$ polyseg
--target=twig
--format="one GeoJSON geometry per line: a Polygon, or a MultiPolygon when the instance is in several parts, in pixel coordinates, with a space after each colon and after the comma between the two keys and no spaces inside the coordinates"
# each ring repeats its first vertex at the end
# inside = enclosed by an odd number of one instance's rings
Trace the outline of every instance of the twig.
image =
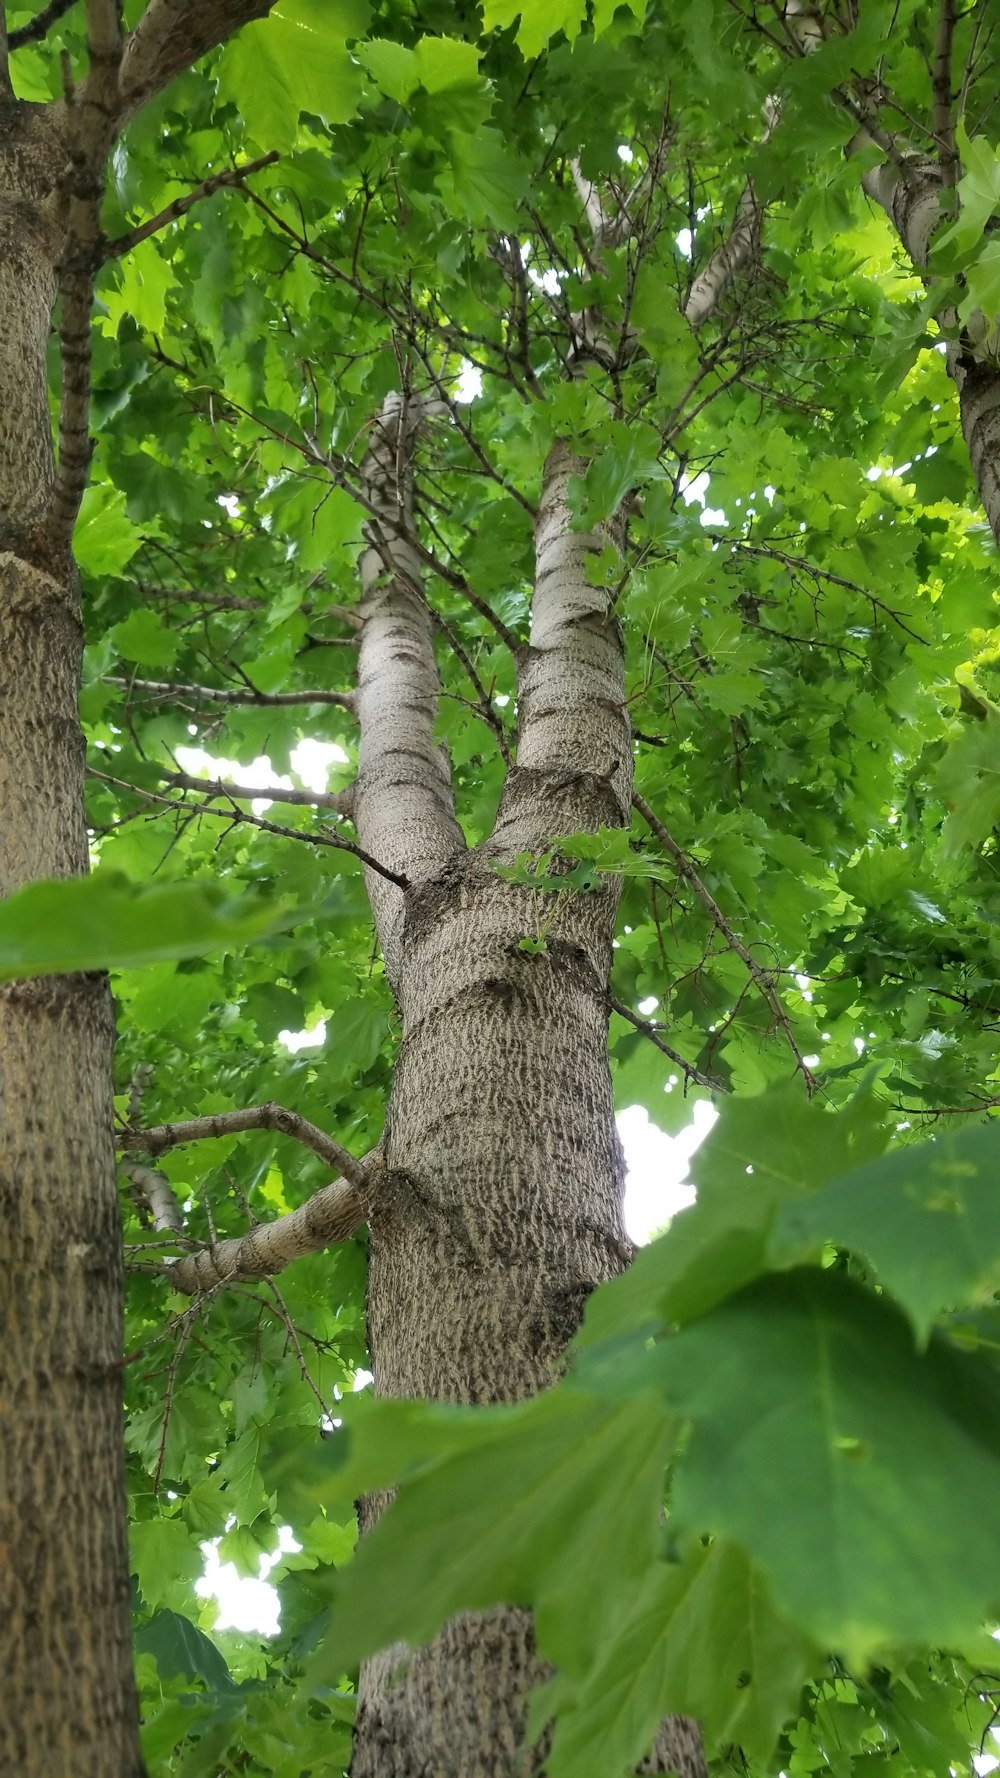
{"type": "Polygon", "coordinates": [[[981,1099],[978,1103],[968,1106],[922,1107],[902,1104],[897,1102],[895,1109],[902,1114],[913,1117],[967,1116],[981,1114],[1000,1106],[1000,1095],[981,1099]]]}
{"type": "Polygon", "coordinates": [[[228,810],[214,807],[209,801],[194,809],[171,798],[144,789],[88,766],[87,775],[189,819],[206,816],[224,820],[232,827],[247,824],[276,836],[345,851],[358,858],[360,862],[402,890],[410,888],[409,880],[404,874],[395,872],[358,844],[341,838],[324,827],[317,829],[296,829],[277,824],[232,805],[228,810]]]}
{"type": "Polygon", "coordinates": [[[715,1092],[725,1092],[729,1090],[723,1082],[714,1077],[703,1074],[692,1064],[662,1040],[658,1033],[658,1025],[654,1022],[641,1018],[614,996],[609,994],[608,1002],[612,1009],[644,1035],[676,1065],[682,1069],[686,1077],[686,1081],[715,1092]]]}
{"type": "Polygon", "coordinates": [[[232,801],[268,800],[292,805],[328,809],[349,819],[353,804],[353,790],[347,789],[337,792],[320,792],[265,786],[254,788],[223,780],[208,780],[181,772],[164,774],[163,783],[184,790],[188,790],[212,797],[224,797],[232,801]]]}
{"type": "Polygon", "coordinates": [[[679,873],[689,884],[729,946],[744,964],[754,984],[767,1004],[793,1055],[797,1067],[802,1074],[809,1097],[816,1090],[817,1082],[807,1065],[794,1036],[789,1018],[769,973],[760,966],[738,936],[699,875],[691,861],[642,797],[635,791],[632,797],[633,804],[673,861],[679,873]]]}
{"type": "Polygon", "coordinates": [[[177,699],[190,698],[196,701],[229,705],[280,706],[330,705],[353,711],[355,694],[317,689],[269,694],[258,691],[250,685],[238,688],[222,688],[193,684],[178,684],[121,676],[108,675],[102,682],[132,692],[138,692],[162,699],[177,699]]]}
{"type": "Polygon", "coordinates": [[[30,44],[44,39],[52,25],[65,15],[76,0],[49,0],[49,3],[42,8],[29,23],[11,32],[8,37],[8,49],[12,52],[30,44]]]}
{"type": "Polygon", "coordinates": [[[224,1137],[252,1130],[267,1129],[289,1136],[306,1146],[331,1168],[341,1174],[358,1190],[363,1190],[368,1178],[367,1168],[338,1143],[301,1116],[271,1101],[259,1106],[138,1130],[115,1130],[115,1141],[122,1149],[141,1149],[151,1154],[194,1141],[224,1137]]]}
{"type": "Polygon", "coordinates": [[[244,165],[226,169],[205,179],[189,193],[175,200],[154,216],[116,239],[104,242],[103,259],[120,258],[140,243],[181,217],[199,202],[223,188],[237,187],[251,175],[278,161],[280,157],[276,151],[271,151],[244,165]]]}

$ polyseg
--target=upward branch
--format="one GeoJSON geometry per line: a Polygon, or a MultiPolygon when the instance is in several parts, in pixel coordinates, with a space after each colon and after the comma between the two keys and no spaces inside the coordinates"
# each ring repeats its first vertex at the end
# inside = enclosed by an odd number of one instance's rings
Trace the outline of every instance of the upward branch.
{"type": "MultiPolygon", "coordinates": [[[[433,738],[440,684],[432,644],[432,620],[422,593],[419,554],[414,544],[414,450],[423,410],[421,404],[393,391],[373,426],[363,473],[364,502],[372,516],[366,525],[367,547],[361,560],[362,618],[355,711],[361,728],[353,815],[360,842],[411,881],[434,874],[466,844],[455,817],[449,762],[433,738]]],[[[384,882],[369,877],[368,887],[386,961],[391,975],[403,898],[384,882]]]]}

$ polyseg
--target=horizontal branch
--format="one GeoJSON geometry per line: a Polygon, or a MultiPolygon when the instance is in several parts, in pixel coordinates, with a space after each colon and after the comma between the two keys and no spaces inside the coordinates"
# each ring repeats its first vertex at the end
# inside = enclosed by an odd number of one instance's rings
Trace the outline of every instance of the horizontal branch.
{"type": "Polygon", "coordinates": [[[293,805],[331,810],[346,818],[350,818],[353,802],[353,790],[347,789],[336,792],[320,792],[265,786],[255,788],[223,780],[208,780],[180,772],[164,774],[163,782],[174,787],[213,797],[224,797],[232,801],[268,800],[293,805]]]}
{"type": "Polygon", "coordinates": [[[354,712],[354,693],[314,689],[280,693],[263,693],[249,685],[238,688],[222,688],[193,684],[181,684],[110,675],[102,682],[132,692],[136,692],[160,699],[190,699],[205,703],[275,707],[319,705],[335,706],[354,712]]]}
{"type": "Polygon", "coordinates": [[[632,802],[673,862],[680,876],[689,884],[728,946],[745,966],[751,979],[769,1008],[794,1058],[811,1097],[818,1083],[807,1065],[793,1033],[789,1016],[782,1003],[770,974],[758,964],[737,934],[686,854],[642,797],[634,791],[632,802]]]}
{"type": "Polygon", "coordinates": [[[244,1235],[220,1241],[167,1263],[170,1285],[189,1296],[230,1283],[276,1275],[293,1260],[349,1238],[366,1219],[361,1197],[353,1185],[340,1179],[318,1190],[305,1204],[272,1222],[257,1224],[244,1235]]]}
{"type": "Polygon", "coordinates": [[[307,1147],[331,1168],[344,1176],[357,1189],[364,1189],[368,1169],[337,1142],[303,1117],[271,1101],[259,1106],[144,1129],[120,1128],[115,1131],[117,1145],[123,1149],[138,1149],[154,1156],[170,1148],[205,1139],[216,1139],[253,1130],[269,1130],[289,1136],[307,1147]]]}
{"type": "Polygon", "coordinates": [[[142,242],[173,222],[178,220],[198,203],[224,188],[238,186],[249,176],[278,161],[278,151],[271,151],[244,165],[226,169],[201,181],[192,191],[178,198],[151,218],[114,240],[105,243],[104,259],[120,258],[142,242]]]}
{"type": "Polygon", "coordinates": [[[295,829],[271,822],[232,803],[228,809],[215,807],[209,799],[194,808],[173,798],[150,791],[88,766],[87,775],[181,816],[192,818],[210,817],[223,820],[233,827],[245,824],[280,837],[348,852],[373,871],[402,890],[409,888],[409,878],[391,869],[360,845],[331,833],[326,826],[310,829],[295,829]]]}

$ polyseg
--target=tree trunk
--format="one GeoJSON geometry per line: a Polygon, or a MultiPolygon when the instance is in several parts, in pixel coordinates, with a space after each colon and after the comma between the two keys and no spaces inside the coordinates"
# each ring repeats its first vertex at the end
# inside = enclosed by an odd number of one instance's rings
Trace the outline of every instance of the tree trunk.
{"type": "MultiPolygon", "coordinates": [[[[28,1778],[133,1778],[142,1771],[132,1670],[121,1403],[122,1283],[112,1132],[111,1069],[114,1024],[106,977],[77,975],[0,986],[0,1368],[0,1674],[0,1770],[28,1778]]],[[[45,362],[61,237],[55,193],[66,150],[38,107],[0,102],[0,896],[36,879],[84,874],[89,866],[83,792],[84,755],[77,706],[83,636],[77,579],[71,560],[55,558],[45,538],[54,477],[45,362]]]]}
{"type": "MultiPolygon", "coordinates": [[[[616,1128],[607,1049],[609,980],[618,892],[546,893],[505,881],[492,867],[561,834],[627,822],[633,769],[620,640],[605,590],[588,582],[588,557],[608,539],[572,530],[568,478],[585,467],[561,444],[550,453],[538,516],[531,645],[519,659],[518,764],[510,771],[491,840],[466,853],[431,737],[438,684],[414,558],[407,546],[413,499],[407,484],[390,500],[389,469],[413,454],[404,411],[389,403],[373,444],[367,477],[378,565],[366,557],[359,707],[362,735],[355,811],[360,836],[412,882],[405,895],[383,881],[371,885],[387,968],[403,1017],[403,1034],[383,1143],[386,1171],[371,1217],[368,1329],[376,1389],[381,1394],[480,1404],[524,1399],[553,1381],[591,1289],[621,1272],[629,1256],[622,1215],[623,1159],[616,1128]],[[389,730],[375,719],[389,709],[389,730]]],[[[533,1767],[521,1748],[528,1692],[543,1677],[528,1612],[512,1608],[458,1617],[424,1650],[388,1649],[367,1663],[361,1678],[352,1778],[510,1778],[533,1767]]],[[[704,1772],[695,1726],[676,1718],[666,1725],[649,1769],[704,1772]]],[[[370,1526],[385,1503],[366,1502],[361,1523],[370,1526]]]]}

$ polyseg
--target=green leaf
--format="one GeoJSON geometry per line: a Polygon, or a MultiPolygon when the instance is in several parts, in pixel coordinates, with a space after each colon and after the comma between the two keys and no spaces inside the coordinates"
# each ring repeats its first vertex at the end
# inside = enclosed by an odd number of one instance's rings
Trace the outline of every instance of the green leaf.
{"type": "Polygon", "coordinates": [[[820,1645],[842,1650],[855,1664],[894,1644],[943,1645],[962,1641],[1000,1600],[1000,1525],[994,1508],[1000,1481],[1000,1381],[981,1364],[936,1340],[922,1357],[915,1352],[909,1327],[897,1310],[838,1275],[804,1270],[762,1280],[660,1346],[654,1359],[672,1409],[690,1415],[693,1429],[674,1490],[674,1515],[685,1527],[732,1538],[767,1575],[779,1609],[820,1645]]]}
{"type": "Polygon", "coordinates": [[[148,609],[135,609],[125,621],[110,632],[118,652],[125,659],[155,667],[170,667],[176,659],[180,646],[180,638],[165,625],[158,612],[148,609]]]}
{"type": "MultiPolygon", "coordinates": [[[[586,1666],[605,1629],[609,1596],[644,1576],[657,1548],[657,1511],[669,1429],[649,1396],[617,1403],[563,1389],[521,1406],[467,1417],[462,1446],[409,1481],[337,1581],[335,1614],[321,1664],[330,1673],[399,1638],[420,1644],[457,1611],[502,1603],[534,1604],[539,1647],[569,1671],[586,1666]]],[[[363,1441],[379,1423],[369,1414],[350,1435],[363,1441]]]]}
{"type": "Polygon", "coordinates": [[[818,1660],[814,1646],[779,1616],[760,1577],[737,1547],[717,1539],[708,1549],[696,1543],[680,1565],[655,1563],[620,1619],[608,1622],[606,1639],[593,1670],[580,1688],[568,1688],[570,1707],[557,1720],[547,1771],[549,1778],[606,1778],[607,1773],[632,1770],[649,1748],[662,1717],[678,1712],[696,1717],[712,1748],[738,1744],[748,1758],[769,1762],[782,1727],[795,1710],[803,1682],[818,1660]]]}
{"type": "Polygon", "coordinates": [[[371,74],[381,91],[401,104],[405,103],[421,83],[421,74],[415,51],[388,39],[373,38],[359,45],[357,51],[359,59],[371,74]]]}
{"type": "Polygon", "coordinates": [[[589,1299],[583,1333],[578,1343],[584,1348],[658,1323],[691,1319],[752,1279],[768,1265],[768,1238],[781,1204],[803,1198],[858,1160],[880,1151],[886,1139],[879,1110],[866,1091],[834,1116],[804,1095],[797,1082],[774,1087],[754,1098],[724,1100],[718,1120],[691,1162],[691,1174],[698,1193],[696,1204],[676,1214],[667,1233],[641,1251],[625,1276],[601,1288],[589,1299]]]}
{"type": "MultiPolygon", "coordinates": [[[[235,1689],[231,1673],[216,1644],[185,1616],[171,1610],[160,1610],[136,1630],[135,1638],[136,1652],[153,1654],[161,1680],[168,1681],[178,1675],[202,1679],[209,1688],[216,1691],[235,1689]]],[[[149,1523],[176,1523],[176,1521],[152,1521],[149,1523]]]]}
{"type": "Polygon", "coordinates": [[[119,575],[141,545],[142,534],[133,527],[126,514],[126,497],[106,482],[91,482],[84,493],[74,532],[73,547],[77,563],[86,575],[119,575]]]}
{"type": "Polygon", "coordinates": [[[218,71],[219,96],[236,104],[253,139],[265,149],[290,150],[296,142],[300,113],[309,112],[334,125],[352,117],[361,93],[358,71],[347,50],[347,41],[363,34],[371,12],[366,0],[280,0],[266,20],[244,26],[227,47],[218,71]]]}
{"type": "Polygon", "coordinates": [[[201,1573],[203,1566],[201,1550],[185,1524],[178,1518],[157,1517],[139,1522],[132,1527],[130,1543],[133,1568],[145,1603],[153,1609],[174,1599],[184,1597],[184,1591],[201,1573]]]}
{"type": "Polygon", "coordinates": [[[140,888],[115,871],[99,870],[86,878],[34,883],[0,902],[0,980],[67,972],[132,968],[146,963],[235,949],[291,924],[296,915],[265,900],[229,896],[219,883],[190,881],[140,888]]]}
{"type": "Polygon", "coordinates": [[[458,130],[451,134],[452,154],[450,167],[439,175],[438,183],[447,208],[455,215],[474,224],[483,225],[491,221],[500,226],[512,226],[516,223],[518,207],[527,190],[526,172],[506,149],[499,132],[485,127],[472,135],[458,130]]]}
{"type": "Polygon", "coordinates": [[[526,58],[537,56],[552,36],[562,30],[571,41],[577,36],[586,17],[586,0],[514,0],[487,0],[484,9],[484,30],[508,28],[518,16],[521,21],[517,34],[518,45],[526,58]]]}
{"type": "Polygon", "coordinates": [[[996,1189],[1000,1163],[1000,1128],[993,1124],[960,1128],[945,1124],[926,1142],[891,1152],[826,1186],[812,1198],[782,1205],[770,1248],[778,1263],[786,1263],[825,1241],[864,1255],[909,1314],[920,1339],[925,1341],[934,1321],[942,1311],[986,1302],[1000,1285],[1000,1195],[996,1189]]]}

